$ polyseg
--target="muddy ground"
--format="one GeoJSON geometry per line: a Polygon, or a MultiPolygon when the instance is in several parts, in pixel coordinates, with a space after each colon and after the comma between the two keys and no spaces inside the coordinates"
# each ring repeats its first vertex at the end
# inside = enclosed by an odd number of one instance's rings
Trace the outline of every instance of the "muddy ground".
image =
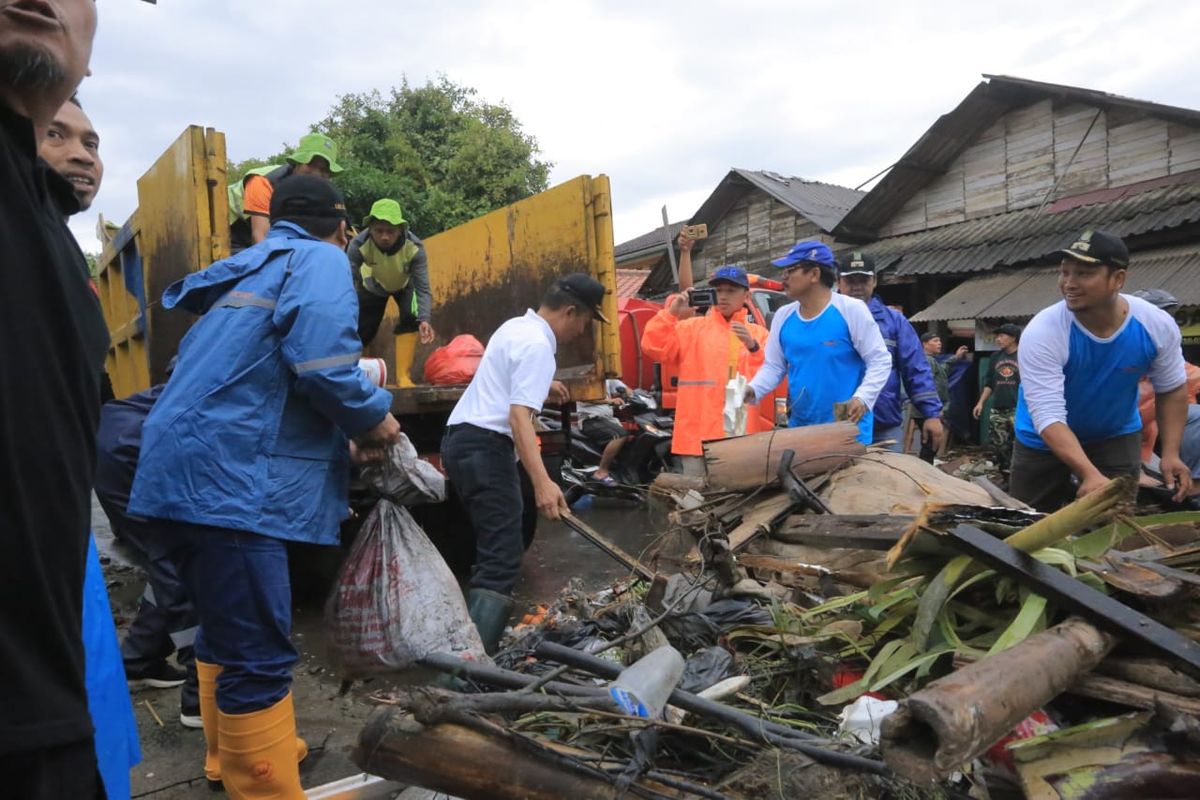
{"type": "MultiPolygon", "coordinates": [[[[389,687],[389,681],[357,682],[347,689],[326,658],[321,605],[325,587],[306,587],[311,591],[298,591],[293,618],[293,639],[300,653],[293,684],[299,734],[307,740],[312,752],[300,768],[304,786],[309,788],[361,772],[349,758],[361,726],[373,709],[368,694],[389,687]]],[[[179,690],[133,689],[132,695],[142,749],[142,762],[132,770],[132,797],[159,800],[215,797],[204,782],[202,766],[204,743],[201,731],[184,728],[179,722],[179,690]]],[[[551,599],[573,578],[578,578],[586,591],[596,590],[624,573],[620,567],[578,535],[559,524],[543,523],[525,561],[518,602],[529,605],[551,599]]],[[[122,547],[114,542],[103,512],[94,504],[93,523],[118,628],[122,636],[134,616],[144,583],[142,574],[122,547]]],[[[649,543],[657,523],[646,509],[598,499],[591,507],[575,509],[581,517],[636,556],[649,543]]]]}

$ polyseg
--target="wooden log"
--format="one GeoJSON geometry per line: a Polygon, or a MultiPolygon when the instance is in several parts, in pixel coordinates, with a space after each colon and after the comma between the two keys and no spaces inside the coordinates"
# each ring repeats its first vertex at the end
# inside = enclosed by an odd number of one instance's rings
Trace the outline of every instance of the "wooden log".
{"type": "Polygon", "coordinates": [[[902,701],[899,709],[882,723],[881,749],[885,760],[897,773],[917,782],[931,782],[945,777],[987,749],[1031,713],[1064,691],[1107,654],[1116,641],[1112,637],[1079,618],[1071,618],[1010,648],[943,677],[902,701]]]}
{"type": "Polygon", "coordinates": [[[1025,503],[1013,497],[1001,489],[987,477],[981,476],[975,476],[971,482],[983,488],[992,498],[999,505],[1008,509],[1029,511],[1033,509],[1025,503]]]}
{"type": "MultiPolygon", "coordinates": [[[[537,752],[519,745],[499,731],[488,733],[478,728],[449,723],[425,726],[399,707],[384,707],[374,713],[362,731],[352,758],[360,768],[370,774],[447,793],[468,800],[557,800],[566,797],[588,800],[613,800],[622,795],[614,785],[583,765],[547,748],[537,752]]],[[[683,797],[683,793],[655,784],[654,791],[670,797],[683,797]]]]}
{"type": "Polygon", "coordinates": [[[858,427],[846,421],[821,425],[774,430],[744,436],[705,442],[703,446],[709,491],[740,491],[778,483],[778,466],[784,452],[791,449],[795,452],[794,474],[801,477],[820,474],[837,469],[850,459],[866,452],[866,448],[856,440],[858,427]]]}
{"type": "MultiPolygon", "coordinates": [[[[731,530],[728,535],[729,550],[736,553],[753,539],[762,534],[769,533],[776,521],[792,507],[792,499],[785,493],[779,493],[762,498],[745,511],[738,525],[731,530]]],[[[703,560],[698,544],[686,555],[685,564],[697,564],[703,560]]]]}
{"type": "Polygon", "coordinates": [[[1098,673],[1147,687],[1188,697],[1200,698],[1200,682],[1162,661],[1155,659],[1129,658],[1110,658],[1105,660],[1094,670],[1098,673]]]}
{"type": "Polygon", "coordinates": [[[667,472],[661,472],[652,481],[650,489],[652,493],[669,495],[674,494],[684,494],[692,490],[702,493],[707,489],[706,482],[703,477],[693,476],[667,472]]]}
{"type": "Polygon", "coordinates": [[[1069,693],[1115,703],[1143,710],[1151,710],[1160,705],[1178,712],[1200,717],[1200,699],[1183,696],[1100,675],[1083,675],[1065,690],[1069,693]]]}

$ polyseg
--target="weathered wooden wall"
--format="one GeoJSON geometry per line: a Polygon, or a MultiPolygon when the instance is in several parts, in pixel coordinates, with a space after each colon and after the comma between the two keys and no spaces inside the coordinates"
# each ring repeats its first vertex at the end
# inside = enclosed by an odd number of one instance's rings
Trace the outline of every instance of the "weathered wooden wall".
{"type": "Polygon", "coordinates": [[[696,279],[701,280],[718,267],[728,264],[734,264],[751,271],[761,271],[770,275],[770,260],[782,256],[798,241],[806,239],[820,239],[828,243],[833,241],[817,225],[761,190],[749,188],[714,227],[710,227],[708,238],[692,262],[696,279]]]}
{"type": "Polygon", "coordinates": [[[1039,205],[1059,177],[1063,178],[1052,200],[1089,191],[1119,186],[1200,168],[1200,128],[1195,128],[1121,109],[1097,113],[1097,108],[1076,103],[1056,103],[1049,99],[1007,113],[965,150],[944,174],[911,198],[879,235],[890,236],[1039,205]],[[1091,124],[1091,130],[1081,148],[1080,143],[1091,124]],[[1077,146],[1080,150],[1067,170],[1077,146]]]}

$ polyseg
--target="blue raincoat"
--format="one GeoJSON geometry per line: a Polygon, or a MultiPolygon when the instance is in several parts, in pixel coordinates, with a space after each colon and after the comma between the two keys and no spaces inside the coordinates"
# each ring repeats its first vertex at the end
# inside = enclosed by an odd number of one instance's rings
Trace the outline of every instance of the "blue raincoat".
{"type": "Polygon", "coordinates": [[[263,242],[172,284],[163,295],[163,306],[203,314],[181,342],[178,365],[144,425],[142,451],[129,502],[129,513],[250,532],[281,539],[319,544],[336,544],[339,524],[348,512],[348,439],[377,426],[391,407],[391,393],[371,384],[358,365],[357,302],[346,255],[335,246],[312,237],[296,224],[276,222],[263,242]]]}
{"type": "Polygon", "coordinates": [[[901,381],[920,418],[937,418],[941,416],[942,405],[937,395],[936,385],[919,337],[912,325],[902,314],[886,306],[876,294],[867,305],[879,327],[892,359],[893,368],[882,391],[879,395],[873,410],[876,428],[893,428],[901,424],[904,418],[901,397],[901,381]]]}

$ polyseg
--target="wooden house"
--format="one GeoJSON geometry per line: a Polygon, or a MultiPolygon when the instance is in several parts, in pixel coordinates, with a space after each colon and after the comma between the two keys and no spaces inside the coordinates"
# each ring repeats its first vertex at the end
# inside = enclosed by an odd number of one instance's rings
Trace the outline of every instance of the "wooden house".
{"type": "MultiPolygon", "coordinates": [[[[732,264],[776,278],[768,261],[783,255],[799,240],[818,239],[832,244],[834,227],[862,196],[862,192],[831,184],[785,176],[769,171],[757,171],[734,168],[728,173],[687,223],[691,224],[706,223],[710,236],[697,244],[693,252],[694,276],[699,282],[721,265],[732,264]]],[[[674,279],[666,253],[666,241],[673,241],[683,222],[672,224],[670,238],[663,227],[616,246],[615,252],[618,267],[650,268],[651,273],[642,290],[649,292],[662,292],[672,287],[674,279]]]]}
{"type": "Polygon", "coordinates": [[[1059,299],[1054,278],[1057,254],[1087,227],[1101,228],[1122,236],[1132,251],[1129,288],[1170,287],[1192,314],[1200,301],[1200,111],[1126,98],[1093,90],[1001,76],[988,76],[953,110],[941,117],[836,226],[837,250],[862,249],[873,253],[882,272],[880,295],[903,308],[920,327],[948,327],[958,335],[978,333],[978,345],[988,347],[987,332],[1002,320],[1022,321],[1059,299]]]}

